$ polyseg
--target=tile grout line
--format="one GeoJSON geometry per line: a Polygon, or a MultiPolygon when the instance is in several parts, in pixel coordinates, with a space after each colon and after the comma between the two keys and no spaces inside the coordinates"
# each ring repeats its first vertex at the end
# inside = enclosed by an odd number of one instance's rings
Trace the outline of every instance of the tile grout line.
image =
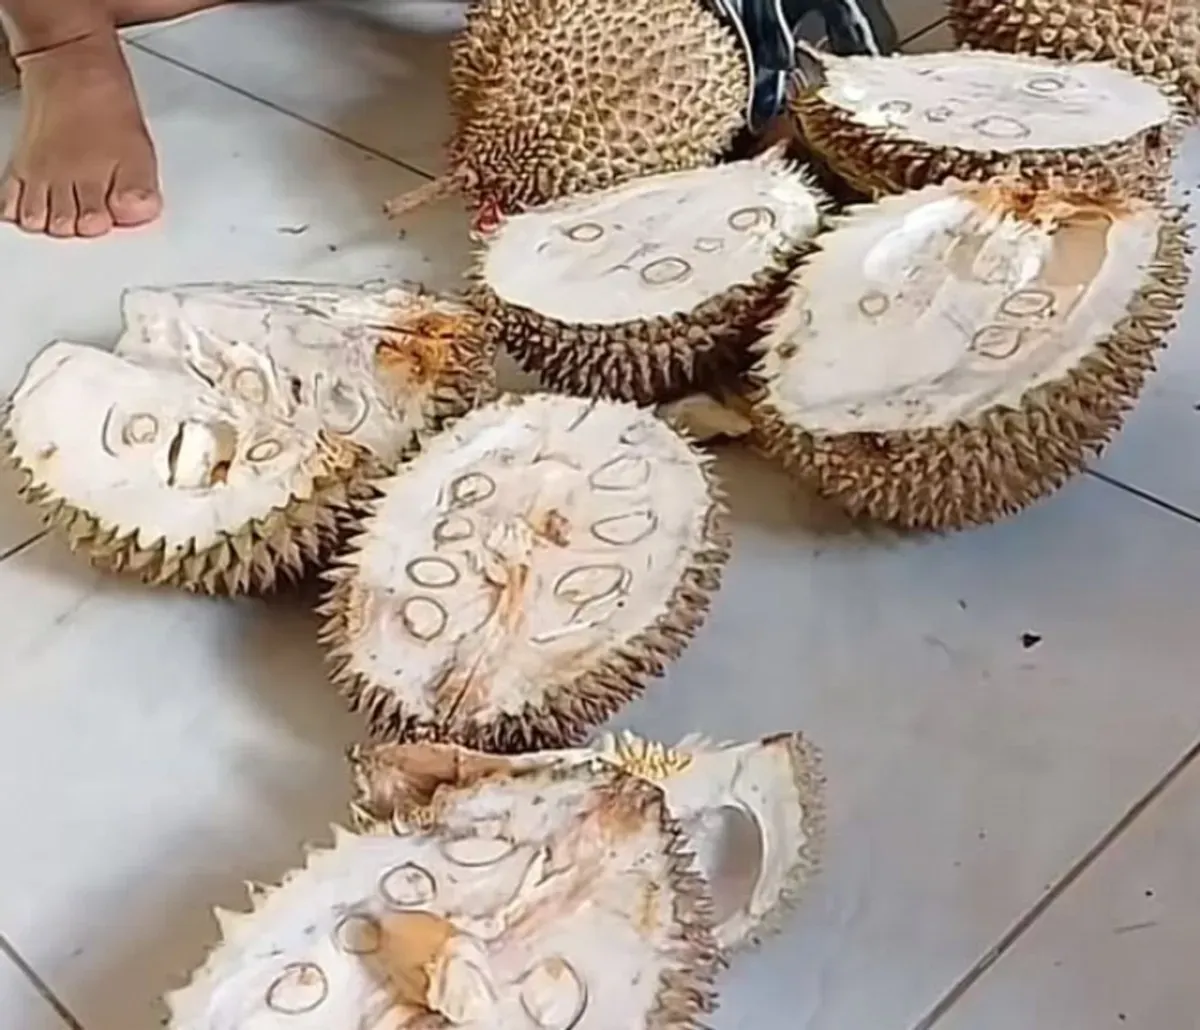
{"type": "Polygon", "coordinates": [[[48,535],[49,529],[42,529],[26,539],[4,550],[0,550],[0,563],[12,558],[16,557],[25,551],[48,535]]]}
{"type": "Polygon", "coordinates": [[[42,979],[5,936],[0,933],[0,956],[6,956],[19,970],[41,998],[67,1026],[71,1030],[84,1030],[83,1026],[73,1014],[42,979]]]}
{"type": "Polygon", "coordinates": [[[932,1030],[977,982],[1022,938],[1059,898],[1063,896],[1136,822],[1200,756],[1200,740],[1196,740],[1168,769],[1164,775],[1113,824],[1016,922],[933,1006],[911,1030],[932,1030]]]}
{"type": "Polygon", "coordinates": [[[1084,474],[1129,494],[1151,505],[1191,522],[1200,523],[1200,515],[1135,486],[1125,483],[1114,478],[1105,473],[1086,468],[1084,474]]]}

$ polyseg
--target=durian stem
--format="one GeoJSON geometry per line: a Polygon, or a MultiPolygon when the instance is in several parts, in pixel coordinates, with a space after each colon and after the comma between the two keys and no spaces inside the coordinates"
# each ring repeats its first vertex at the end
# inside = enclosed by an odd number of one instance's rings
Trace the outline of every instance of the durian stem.
{"type": "Polygon", "coordinates": [[[384,210],[388,217],[394,219],[411,211],[457,193],[458,189],[458,178],[451,173],[439,177],[423,185],[391,199],[384,206],[384,210]]]}

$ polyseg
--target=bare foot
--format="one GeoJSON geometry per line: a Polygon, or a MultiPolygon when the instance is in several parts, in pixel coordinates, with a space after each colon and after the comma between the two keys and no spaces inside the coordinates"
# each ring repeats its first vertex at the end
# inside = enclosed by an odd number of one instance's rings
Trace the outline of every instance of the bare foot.
{"type": "Polygon", "coordinates": [[[97,237],[117,227],[144,225],[158,217],[162,206],[155,151],[146,128],[132,80],[115,32],[104,32],[16,58],[21,72],[23,122],[11,161],[0,185],[0,219],[14,222],[24,230],[59,237],[97,237]]]}

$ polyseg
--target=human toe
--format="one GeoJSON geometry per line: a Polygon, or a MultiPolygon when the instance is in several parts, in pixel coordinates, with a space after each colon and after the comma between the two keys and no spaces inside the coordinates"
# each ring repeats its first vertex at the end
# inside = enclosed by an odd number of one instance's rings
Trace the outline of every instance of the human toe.
{"type": "Polygon", "coordinates": [[[134,162],[118,167],[108,200],[108,206],[114,221],[117,225],[130,227],[144,224],[157,218],[162,208],[162,201],[153,164],[144,162],[134,162]]]}
{"type": "Polygon", "coordinates": [[[9,174],[0,185],[0,220],[11,222],[17,222],[22,190],[22,181],[9,174]]]}
{"type": "Polygon", "coordinates": [[[51,183],[48,192],[49,207],[46,230],[50,236],[59,238],[74,237],[77,231],[78,212],[73,184],[68,181],[51,183]]]}
{"type": "Polygon", "coordinates": [[[29,233],[46,233],[49,214],[49,185],[44,182],[26,180],[23,185],[17,218],[18,226],[29,233]]]}
{"type": "Polygon", "coordinates": [[[75,193],[78,215],[76,227],[79,236],[92,238],[104,235],[113,229],[114,221],[108,207],[106,198],[108,183],[97,181],[76,182],[75,193]]]}

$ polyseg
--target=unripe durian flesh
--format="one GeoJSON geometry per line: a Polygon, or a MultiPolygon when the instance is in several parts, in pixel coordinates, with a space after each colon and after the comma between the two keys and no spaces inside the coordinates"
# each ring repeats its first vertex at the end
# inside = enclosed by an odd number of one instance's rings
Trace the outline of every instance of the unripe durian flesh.
{"type": "Polygon", "coordinates": [[[728,536],[707,457],[649,412],[626,404],[544,395],[511,396],[471,413],[432,440],[414,461],[375,485],[380,494],[329,577],[333,585],[323,610],[334,679],[380,738],[447,740],[490,751],[519,751],[573,744],[635,695],[679,653],[703,620],[727,555],[728,536]]]}
{"type": "Polygon", "coordinates": [[[660,792],[601,763],[515,771],[439,797],[433,822],[380,824],[353,833],[337,828],[332,846],[310,849],[306,863],[276,886],[255,889],[249,913],[217,912],[222,938],[184,988],[167,995],[169,1030],[349,1030],[355,1028],[402,1030],[454,1026],[500,1030],[690,1030],[713,1008],[717,950],[711,934],[711,904],[678,824],[668,815],[660,792]]]}
{"type": "Polygon", "coordinates": [[[382,744],[351,749],[357,796],[354,807],[361,821],[386,821],[399,813],[404,820],[429,822],[435,797],[444,798],[446,790],[470,789],[487,777],[563,763],[606,763],[662,789],[669,812],[682,826],[714,902],[714,937],[726,953],[756,943],[761,936],[777,927],[817,870],[824,833],[823,780],[818,752],[801,733],[784,733],[741,744],[715,743],[693,734],[670,747],[628,732],[607,735],[591,747],[507,756],[492,755],[444,744],[382,744]]]}
{"type": "Polygon", "coordinates": [[[803,138],[836,174],[867,196],[901,192],[952,179],[981,180],[1016,173],[1037,185],[1060,183],[1069,187],[1114,190],[1155,198],[1162,196],[1179,128],[1175,102],[1152,83],[1107,64],[1074,64],[1037,57],[976,51],[878,57],[827,57],[824,83],[798,93],[792,106],[803,138]]]}
{"type": "Polygon", "coordinates": [[[954,37],[959,45],[1079,61],[1108,61],[1123,69],[1160,82],[1181,93],[1192,115],[1200,114],[1200,6],[1193,0],[948,0],[949,18],[954,37]]]}
{"type": "Polygon", "coordinates": [[[449,77],[454,128],[447,155],[448,170],[440,181],[388,205],[394,215],[450,189],[462,192],[486,226],[494,214],[616,184],[639,176],[712,164],[725,151],[742,125],[750,88],[749,73],[738,41],[700,0],[481,0],[469,9],[465,31],[453,42],[449,77]]]}
{"type": "Polygon", "coordinates": [[[1188,274],[1185,241],[1177,212],[1147,201],[1040,191],[996,183],[934,186],[852,209],[795,274],[793,293],[764,340],[752,417],[767,446],[804,480],[855,514],[913,529],[945,530],[986,523],[1018,510],[1057,489],[1102,450],[1136,400],[1181,306],[1188,274]]]}
{"type": "Polygon", "coordinates": [[[490,237],[478,263],[472,300],[486,317],[487,334],[552,389],[582,396],[600,396],[649,404],[672,400],[703,386],[736,377],[750,363],[749,336],[776,302],[791,262],[819,229],[826,201],[805,173],[772,153],[749,161],[643,178],[601,192],[564,199],[506,219],[490,237]]]}

